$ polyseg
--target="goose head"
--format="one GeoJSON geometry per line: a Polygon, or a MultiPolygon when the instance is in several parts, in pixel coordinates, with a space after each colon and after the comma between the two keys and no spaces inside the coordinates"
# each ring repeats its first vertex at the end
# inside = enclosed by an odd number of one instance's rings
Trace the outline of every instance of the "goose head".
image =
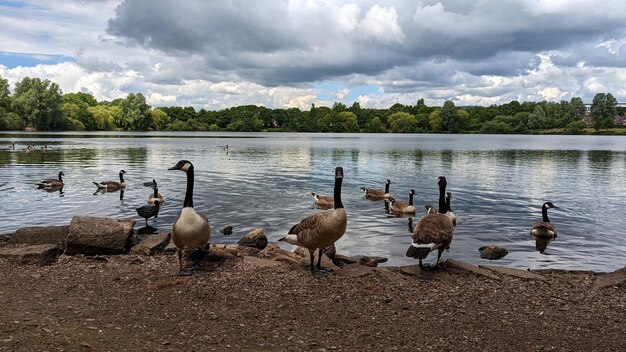
{"type": "Polygon", "coordinates": [[[385,183],[386,185],[390,185],[391,183],[390,179],[387,179],[385,183]]]}
{"type": "MultiPolygon", "coordinates": [[[[179,160],[176,165],[168,169],[169,170],[179,170],[185,172],[191,167],[192,167],[192,163],[190,161],[186,160],[179,160]]],[[[337,176],[337,172],[336,170],[336,174],[337,176]]],[[[342,170],[342,174],[343,176],[343,172],[342,170]]]]}
{"type": "Polygon", "coordinates": [[[413,189],[410,189],[409,194],[410,195],[415,195],[416,193],[417,192],[413,189]]]}
{"type": "Polygon", "coordinates": [[[343,168],[341,167],[336,167],[335,172],[335,179],[342,179],[344,175],[343,168]]]}
{"type": "Polygon", "coordinates": [[[443,187],[447,186],[447,181],[445,177],[443,176],[439,176],[438,179],[438,184],[441,189],[442,185],[443,187]]]}
{"type": "Polygon", "coordinates": [[[152,180],[153,188],[153,189],[157,189],[157,183],[155,179],[152,180]]]}
{"type": "Polygon", "coordinates": [[[550,202],[547,202],[543,204],[543,208],[547,209],[550,208],[558,208],[558,207],[554,205],[554,204],[550,202]]]}

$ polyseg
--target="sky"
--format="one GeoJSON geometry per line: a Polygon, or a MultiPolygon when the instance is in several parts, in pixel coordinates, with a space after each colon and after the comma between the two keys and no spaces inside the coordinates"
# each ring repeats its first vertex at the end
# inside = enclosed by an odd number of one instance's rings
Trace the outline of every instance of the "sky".
{"type": "Polygon", "coordinates": [[[26,76],[50,80],[59,84],[64,93],[88,92],[100,101],[126,97],[130,93],[143,93],[151,106],[192,106],[197,109],[217,110],[235,106],[252,104],[275,108],[330,106],[337,102],[349,105],[358,101],[363,108],[387,108],[396,103],[414,106],[421,97],[428,106],[440,106],[449,99],[458,106],[502,104],[512,101],[557,101],[580,97],[589,104],[596,93],[612,93],[620,102],[626,102],[626,15],[624,0],[595,2],[586,0],[400,0],[394,1],[372,0],[354,1],[332,0],[129,0],[0,0],[0,77],[8,79],[11,87],[26,76]]]}

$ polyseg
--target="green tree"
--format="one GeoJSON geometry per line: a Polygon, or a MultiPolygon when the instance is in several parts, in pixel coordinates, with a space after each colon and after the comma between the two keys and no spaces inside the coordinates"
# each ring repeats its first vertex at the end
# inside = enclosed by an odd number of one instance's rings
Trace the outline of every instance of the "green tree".
{"type": "MultiPolygon", "coordinates": [[[[167,125],[170,121],[170,117],[162,110],[160,109],[155,109],[150,111],[152,121],[154,129],[157,130],[163,130],[167,125]]],[[[207,122],[202,121],[206,124],[207,122]]]]}
{"type": "Polygon", "coordinates": [[[148,130],[152,125],[150,110],[150,106],[146,102],[145,97],[140,93],[135,94],[131,93],[120,103],[121,113],[121,118],[116,123],[117,127],[127,130],[148,130]]]}
{"type": "Polygon", "coordinates": [[[609,93],[599,93],[594,96],[592,104],[590,113],[594,124],[594,128],[598,131],[604,128],[610,128],[614,126],[614,119],[616,115],[616,111],[617,102],[615,98],[609,93]]]}
{"type": "Polygon", "coordinates": [[[387,132],[385,126],[382,122],[378,116],[376,116],[368,122],[367,123],[365,127],[365,132],[372,133],[382,133],[387,132]]]}
{"type": "Polygon", "coordinates": [[[486,122],[483,124],[480,130],[481,133],[500,134],[504,134],[511,133],[513,130],[512,126],[502,121],[498,121],[494,120],[486,122]]]}
{"type": "Polygon", "coordinates": [[[7,113],[10,111],[11,105],[11,100],[9,87],[8,80],[3,78],[0,75],[0,109],[4,109],[7,113]]]}
{"type": "Polygon", "coordinates": [[[581,134],[583,130],[587,127],[585,122],[581,120],[571,122],[565,127],[564,132],[568,134],[581,134]]]}
{"type": "Polygon", "coordinates": [[[96,130],[113,130],[115,127],[115,121],[119,120],[121,116],[121,110],[118,106],[97,105],[95,106],[90,106],[88,109],[94,118],[95,126],[96,130]]]}
{"type": "Polygon", "coordinates": [[[333,131],[338,133],[355,132],[359,132],[359,128],[358,124],[357,117],[353,112],[349,111],[342,111],[337,115],[337,119],[334,125],[333,131]]]}
{"type": "Polygon", "coordinates": [[[391,114],[388,118],[388,122],[392,132],[397,133],[415,133],[417,126],[417,119],[415,116],[405,112],[398,112],[391,114]]]}
{"type": "Polygon", "coordinates": [[[62,93],[58,85],[48,80],[42,80],[38,78],[33,79],[26,77],[16,84],[12,104],[16,113],[26,121],[26,125],[42,130],[55,129],[59,129],[63,128],[64,123],[62,107],[62,93]]]}
{"type": "Polygon", "coordinates": [[[586,111],[586,108],[584,104],[582,99],[579,97],[574,97],[570,100],[570,104],[569,104],[572,117],[573,121],[579,120],[579,121],[583,119],[586,111]]]}
{"type": "Polygon", "coordinates": [[[536,105],[532,113],[528,116],[528,119],[527,126],[529,130],[535,130],[544,128],[545,124],[545,113],[543,109],[540,105],[536,105]]]}
{"type": "Polygon", "coordinates": [[[456,107],[452,101],[445,101],[442,108],[440,112],[441,122],[441,131],[455,133],[459,131],[456,121],[456,107]]]}
{"type": "Polygon", "coordinates": [[[436,132],[440,132],[441,130],[442,120],[441,115],[441,111],[440,109],[436,109],[429,114],[429,123],[431,131],[436,132]]]}

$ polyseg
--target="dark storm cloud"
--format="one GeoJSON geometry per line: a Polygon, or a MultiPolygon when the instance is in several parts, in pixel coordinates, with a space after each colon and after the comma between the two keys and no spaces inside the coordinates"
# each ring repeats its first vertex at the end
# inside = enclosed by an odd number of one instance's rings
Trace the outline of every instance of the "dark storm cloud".
{"type": "Polygon", "coordinates": [[[260,2],[242,1],[198,1],[135,0],[122,2],[108,23],[107,32],[136,45],[156,50],[183,60],[191,56],[202,57],[187,67],[194,68],[192,75],[202,78],[230,75],[269,86],[290,85],[356,74],[373,76],[404,67],[404,78],[418,81],[445,82],[456,70],[475,75],[518,76],[536,67],[536,53],[554,50],[569,52],[568,56],[558,56],[556,61],[570,66],[582,61],[611,65],[624,65],[623,55],[599,50],[595,45],[603,40],[620,39],[625,36],[626,23],[619,1],[607,1],[599,6],[580,1],[570,3],[543,1],[528,2],[520,0],[498,1],[493,0],[477,1],[363,1],[353,4],[342,1],[325,2],[268,0],[260,2]],[[438,61],[436,76],[412,68],[420,64],[438,61]],[[583,51],[578,48],[592,48],[583,51]]]}

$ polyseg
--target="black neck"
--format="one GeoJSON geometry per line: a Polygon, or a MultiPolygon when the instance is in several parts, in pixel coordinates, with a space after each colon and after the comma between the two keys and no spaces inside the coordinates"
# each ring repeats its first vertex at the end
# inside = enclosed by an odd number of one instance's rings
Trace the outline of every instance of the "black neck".
{"type": "Polygon", "coordinates": [[[385,194],[388,194],[389,192],[390,184],[387,182],[385,185],[385,194]]]}
{"type": "Polygon", "coordinates": [[[547,211],[547,207],[545,206],[543,206],[542,209],[543,222],[550,222],[548,216],[547,211]]]}
{"type": "Polygon", "coordinates": [[[413,205],[413,193],[411,192],[409,196],[409,205],[413,205]]]}
{"type": "Polygon", "coordinates": [[[124,174],[120,172],[119,175],[120,183],[124,183],[123,175],[124,174]]]}
{"type": "Polygon", "coordinates": [[[154,188],[154,192],[153,197],[157,198],[158,196],[158,188],[154,188]]]}
{"type": "Polygon", "coordinates": [[[446,203],[447,211],[452,211],[450,205],[450,198],[448,197],[446,197],[446,203]]]}
{"type": "Polygon", "coordinates": [[[441,185],[440,188],[439,203],[439,207],[438,212],[441,213],[445,214],[448,211],[446,201],[446,189],[445,185],[441,185]]]}
{"type": "Polygon", "coordinates": [[[61,171],[58,175],[58,179],[59,181],[63,181],[62,178],[62,174],[61,171]]]}
{"type": "Polygon", "coordinates": [[[194,176],[194,168],[192,164],[187,170],[186,172],[187,176],[187,185],[184,202],[183,207],[192,207],[193,209],[193,198],[194,176]]]}
{"type": "Polygon", "coordinates": [[[335,178],[334,193],[334,201],[335,209],[344,208],[344,207],[341,201],[341,192],[342,182],[343,178],[335,178]]]}

